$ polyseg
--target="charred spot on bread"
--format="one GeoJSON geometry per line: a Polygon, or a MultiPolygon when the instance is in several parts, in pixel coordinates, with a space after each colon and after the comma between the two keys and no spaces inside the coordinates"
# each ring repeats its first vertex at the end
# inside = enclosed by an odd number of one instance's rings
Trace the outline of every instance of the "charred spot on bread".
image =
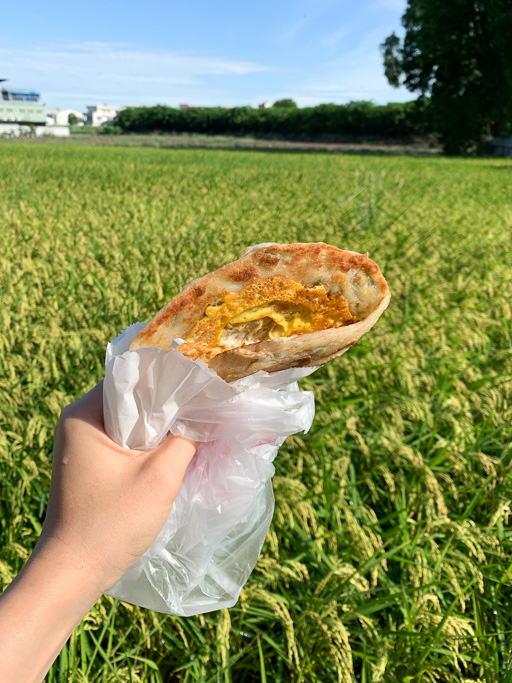
{"type": "Polygon", "coordinates": [[[249,267],[236,271],[231,276],[234,281],[239,282],[244,282],[250,280],[257,275],[256,269],[252,267],[249,267]]]}
{"type": "Polygon", "coordinates": [[[281,258],[279,254],[273,253],[268,251],[264,251],[261,255],[258,260],[261,265],[266,266],[275,266],[279,262],[281,258]]]}

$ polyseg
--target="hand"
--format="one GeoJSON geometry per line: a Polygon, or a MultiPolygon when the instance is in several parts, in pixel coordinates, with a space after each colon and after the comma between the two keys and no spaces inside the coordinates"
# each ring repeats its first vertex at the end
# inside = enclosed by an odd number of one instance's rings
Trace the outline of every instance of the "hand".
{"type": "Polygon", "coordinates": [[[188,465],[195,451],[195,444],[188,439],[171,436],[155,450],[147,452],[126,449],[114,443],[104,431],[103,416],[102,383],[79,400],[65,408],[55,431],[53,471],[47,515],[41,538],[42,542],[62,545],[76,566],[89,568],[97,578],[102,592],[110,588],[151,544],[166,521],[188,465]]]}
{"type": "Polygon", "coordinates": [[[196,444],[182,437],[169,436],[157,449],[147,452],[127,450],[114,443],[104,431],[103,418],[102,383],[64,410],[55,431],[53,471],[47,515],[41,536],[27,564],[0,598],[0,680],[4,683],[41,681],[74,628],[105,590],[112,586],[153,542],[168,516],[188,465],[195,451],[196,444]]]}

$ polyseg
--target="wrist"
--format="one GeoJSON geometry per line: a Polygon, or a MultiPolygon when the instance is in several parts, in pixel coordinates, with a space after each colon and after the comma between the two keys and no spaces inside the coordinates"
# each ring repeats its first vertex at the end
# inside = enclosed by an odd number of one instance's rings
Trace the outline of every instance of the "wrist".
{"type": "Polygon", "coordinates": [[[54,539],[41,539],[28,562],[0,599],[0,678],[3,683],[31,682],[42,681],[52,663],[77,625],[102,594],[98,583],[86,564],[77,564],[76,558],[59,542],[54,539]]]}
{"type": "Polygon", "coordinates": [[[43,532],[23,572],[27,571],[39,581],[49,581],[53,584],[59,585],[61,589],[60,593],[66,598],[70,596],[81,596],[80,605],[88,603],[94,604],[106,590],[102,573],[98,568],[92,557],[82,550],[79,544],[63,536],[47,535],[43,532]]]}

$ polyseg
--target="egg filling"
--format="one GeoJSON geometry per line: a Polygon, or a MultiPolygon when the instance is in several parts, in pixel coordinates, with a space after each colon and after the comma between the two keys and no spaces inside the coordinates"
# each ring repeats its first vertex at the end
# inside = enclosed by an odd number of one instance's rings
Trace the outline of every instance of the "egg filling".
{"type": "Polygon", "coordinates": [[[351,314],[347,302],[339,292],[329,292],[321,285],[310,287],[280,276],[274,276],[249,285],[238,292],[228,292],[222,302],[207,307],[203,318],[196,323],[185,337],[178,350],[192,360],[201,359],[208,362],[217,355],[231,349],[267,340],[312,332],[329,328],[345,326],[357,321],[351,314]]]}

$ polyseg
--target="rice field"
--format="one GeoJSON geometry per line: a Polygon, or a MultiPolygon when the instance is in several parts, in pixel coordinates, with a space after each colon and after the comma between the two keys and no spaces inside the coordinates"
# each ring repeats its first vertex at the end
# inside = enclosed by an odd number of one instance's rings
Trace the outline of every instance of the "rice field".
{"type": "Polygon", "coordinates": [[[47,682],[299,682],[512,683],[512,534],[511,530],[512,458],[512,162],[503,160],[312,154],[278,152],[134,148],[5,143],[0,146],[0,269],[1,303],[0,368],[0,582],[4,588],[22,567],[41,530],[49,488],[53,429],[62,408],[102,379],[105,344],[128,324],[148,318],[193,278],[235,258],[248,244],[263,242],[324,241],[346,249],[370,253],[386,275],[393,297],[389,308],[371,332],[342,357],[301,382],[316,393],[317,414],[311,432],[289,438],[275,461],[276,513],[259,561],[235,608],[187,619],[161,615],[104,597],[78,627],[47,677],[47,682]]]}

